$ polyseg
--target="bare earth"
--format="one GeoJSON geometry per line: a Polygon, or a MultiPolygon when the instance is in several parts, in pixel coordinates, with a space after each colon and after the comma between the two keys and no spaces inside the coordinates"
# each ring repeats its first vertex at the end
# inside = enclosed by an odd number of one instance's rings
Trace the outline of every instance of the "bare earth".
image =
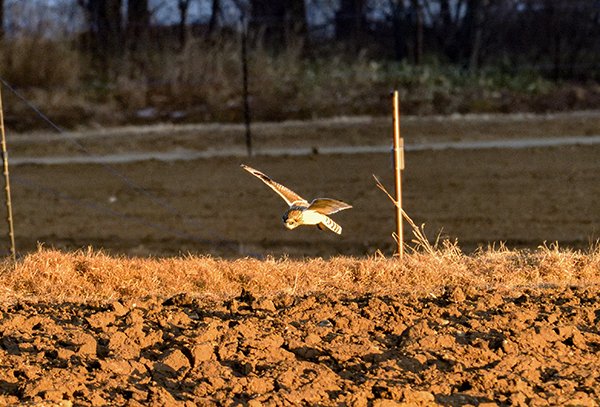
{"type": "MultiPolygon", "coordinates": [[[[600,292],[597,286],[528,286],[510,291],[492,291],[483,287],[446,287],[444,295],[369,295],[317,294],[264,298],[245,291],[235,299],[211,302],[184,294],[167,299],[114,299],[100,303],[81,302],[0,301],[0,405],[190,405],[297,405],[350,406],[437,405],[521,406],[562,405],[595,406],[600,405],[600,292]]],[[[389,143],[390,120],[367,118],[255,126],[255,149],[286,146],[315,148],[315,154],[304,156],[226,157],[173,162],[151,161],[123,164],[15,165],[11,170],[17,243],[20,254],[34,249],[38,243],[68,249],[92,246],[130,255],[212,254],[227,257],[282,255],[302,257],[392,253],[394,221],[391,203],[375,186],[372,173],[392,187],[390,154],[318,154],[320,147],[342,145],[380,145],[389,143]],[[326,196],[350,202],[355,208],[333,216],[345,228],[341,237],[312,228],[285,231],[280,219],[286,204],[261,183],[238,167],[243,162],[260,169],[307,198],[326,196]]],[[[504,240],[509,247],[534,248],[546,241],[576,248],[588,248],[600,235],[600,146],[571,146],[544,148],[428,151],[407,152],[404,185],[405,210],[434,237],[440,231],[468,251],[504,240]]],[[[41,134],[8,135],[13,158],[85,154],[105,154],[118,152],[221,149],[244,146],[241,126],[205,126],[177,128],[166,127],[77,134],[75,139],[41,134]]],[[[508,116],[407,119],[402,126],[406,142],[600,135],[600,114],[593,112],[549,116],[508,116]]]]}
{"type": "Polygon", "coordinates": [[[315,295],[299,298],[285,296],[269,300],[256,299],[249,293],[225,303],[204,304],[183,294],[164,301],[151,300],[136,304],[116,302],[106,305],[23,303],[3,307],[0,328],[0,404],[32,403],[36,405],[124,405],[135,406],[258,405],[389,406],[397,405],[494,406],[571,405],[576,406],[597,406],[600,399],[600,373],[597,366],[600,347],[600,296],[597,288],[550,288],[507,293],[489,292],[453,287],[441,297],[414,298],[401,295],[387,297],[369,296],[355,298],[315,295]]]}
{"type": "MultiPolygon", "coordinates": [[[[17,165],[11,168],[17,246],[20,252],[32,251],[39,241],[48,246],[71,249],[90,246],[133,255],[169,255],[181,253],[209,253],[227,257],[277,255],[303,256],[364,255],[380,250],[389,254],[393,250],[394,210],[389,200],[375,186],[372,174],[377,175],[389,188],[393,187],[391,154],[318,154],[326,146],[378,146],[390,144],[390,119],[353,118],[323,121],[254,125],[254,150],[283,147],[313,148],[316,153],[308,156],[258,156],[251,158],[235,156],[187,161],[146,161],[122,164],[17,165]],[[336,198],[351,203],[355,208],[333,216],[345,228],[341,237],[309,227],[287,232],[280,219],[286,204],[261,183],[239,168],[240,162],[256,167],[309,199],[320,196],[336,198]]],[[[427,151],[407,151],[403,185],[405,209],[418,225],[424,223],[431,240],[438,234],[456,239],[466,251],[503,240],[510,247],[536,247],[546,241],[577,248],[586,248],[600,236],[600,146],[570,146],[541,148],[427,151]]],[[[78,133],[73,135],[17,134],[8,140],[12,158],[73,155],[81,156],[183,149],[206,151],[244,150],[244,134],[241,126],[223,125],[159,126],[78,133]]],[[[425,142],[583,136],[600,134],[600,114],[593,111],[549,116],[524,115],[408,118],[403,121],[403,133],[407,146],[425,142]]]]}

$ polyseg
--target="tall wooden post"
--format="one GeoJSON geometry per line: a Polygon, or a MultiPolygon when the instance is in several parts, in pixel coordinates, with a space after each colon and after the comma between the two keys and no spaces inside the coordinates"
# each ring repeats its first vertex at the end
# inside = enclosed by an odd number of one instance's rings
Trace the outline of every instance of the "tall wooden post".
{"type": "Polygon", "coordinates": [[[394,158],[394,164],[396,213],[396,219],[397,253],[401,260],[403,257],[403,227],[402,204],[402,193],[401,172],[404,168],[404,141],[400,134],[400,104],[398,91],[397,90],[393,92],[393,106],[394,140],[393,144],[394,158]]]}
{"type": "Polygon", "coordinates": [[[13,222],[11,197],[9,177],[8,156],[5,132],[3,110],[1,89],[3,85],[0,85],[0,122],[1,142],[3,166],[3,170],[5,182],[7,217],[10,245],[11,257],[16,264],[16,253],[13,222]]]}

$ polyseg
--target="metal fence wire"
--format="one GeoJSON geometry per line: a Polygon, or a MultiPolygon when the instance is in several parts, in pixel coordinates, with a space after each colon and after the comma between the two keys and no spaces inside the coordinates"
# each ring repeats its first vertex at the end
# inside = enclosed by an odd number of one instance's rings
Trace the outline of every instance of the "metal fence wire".
{"type": "MultiPolygon", "coordinates": [[[[113,218],[121,220],[128,224],[142,225],[154,230],[199,244],[208,244],[215,241],[227,242],[227,240],[219,236],[215,236],[211,241],[197,237],[197,233],[202,226],[200,222],[182,213],[167,201],[159,197],[115,167],[109,164],[101,162],[99,164],[104,171],[112,177],[118,179],[125,188],[141,196],[159,207],[173,218],[178,220],[178,224],[188,226],[193,225],[195,230],[191,233],[179,227],[175,228],[171,225],[168,226],[160,222],[152,222],[142,217],[123,213],[100,202],[92,202],[75,197],[64,192],[39,183],[25,177],[16,175],[12,176],[14,183],[27,188],[69,203],[75,206],[91,210],[113,218]]],[[[4,87],[12,93],[50,127],[59,134],[63,134],[67,132],[55,123],[4,78],[0,76],[0,81],[4,87]]],[[[66,138],[70,143],[74,144],[79,152],[89,156],[94,155],[82,142],[74,138],[66,138]]],[[[8,165],[8,157],[5,153],[2,160],[8,165]]]]}

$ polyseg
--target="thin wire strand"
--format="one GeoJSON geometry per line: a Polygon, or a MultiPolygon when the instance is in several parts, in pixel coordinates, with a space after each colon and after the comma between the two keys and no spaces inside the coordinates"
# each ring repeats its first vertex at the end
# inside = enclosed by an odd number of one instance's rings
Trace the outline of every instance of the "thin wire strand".
{"type": "MultiPolygon", "coordinates": [[[[172,214],[183,219],[187,217],[167,202],[155,196],[146,189],[109,164],[103,163],[98,163],[114,176],[118,178],[131,189],[143,195],[156,204],[172,214]]],[[[1,76],[0,80],[4,85],[8,89],[31,109],[50,126],[60,134],[64,134],[66,131],[57,125],[46,115],[12,86],[1,76]]],[[[80,151],[90,156],[93,155],[83,144],[76,139],[72,138],[67,138],[67,140],[76,145],[80,151]]],[[[196,220],[192,222],[198,224],[196,220]]]]}

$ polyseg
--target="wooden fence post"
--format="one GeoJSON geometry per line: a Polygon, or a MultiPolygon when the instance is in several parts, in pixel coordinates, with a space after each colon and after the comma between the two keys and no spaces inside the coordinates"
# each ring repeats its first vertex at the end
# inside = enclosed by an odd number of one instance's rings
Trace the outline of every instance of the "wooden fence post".
{"type": "Polygon", "coordinates": [[[393,136],[394,165],[396,212],[396,219],[397,253],[401,260],[403,257],[403,226],[402,191],[401,172],[404,168],[404,141],[400,133],[400,107],[399,94],[396,89],[393,93],[394,138],[393,136]]]}
{"type": "Polygon", "coordinates": [[[7,217],[10,245],[11,256],[14,263],[16,263],[16,251],[14,234],[14,230],[12,210],[12,205],[10,187],[9,175],[8,156],[4,124],[4,120],[1,90],[2,86],[0,83],[0,121],[1,143],[2,150],[3,170],[5,182],[7,217]]]}

